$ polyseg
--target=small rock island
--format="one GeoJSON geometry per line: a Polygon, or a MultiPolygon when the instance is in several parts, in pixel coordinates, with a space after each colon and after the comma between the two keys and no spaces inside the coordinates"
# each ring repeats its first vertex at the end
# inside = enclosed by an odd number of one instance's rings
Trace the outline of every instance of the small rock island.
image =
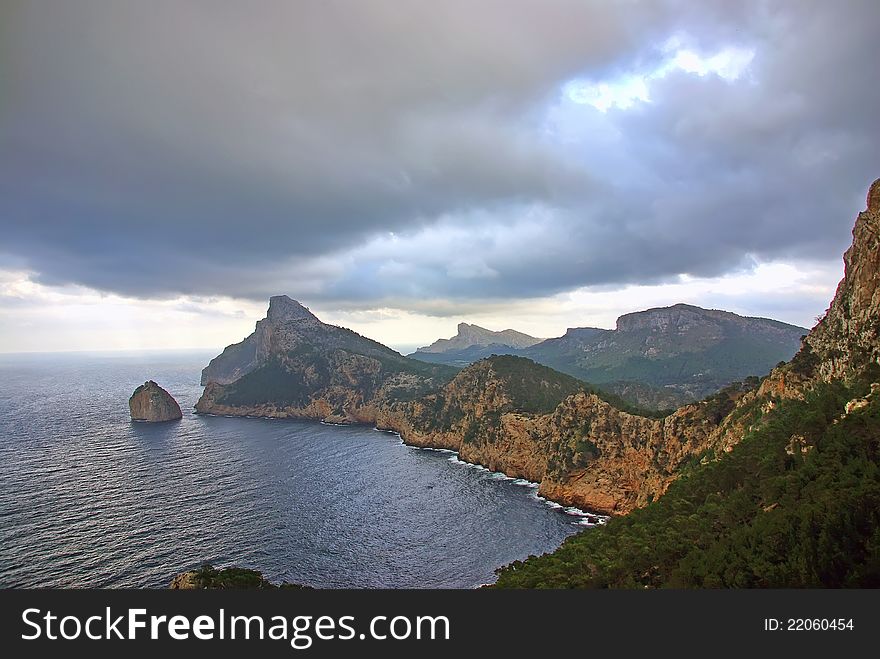
{"type": "Polygon", "coordinates": [[[137,387],[129,400],[129,406],[132,421],[145,422],[162,422],[182,419],[182,414],[179,404],[169,393],[155,382],[151,380],[137,387]]]}

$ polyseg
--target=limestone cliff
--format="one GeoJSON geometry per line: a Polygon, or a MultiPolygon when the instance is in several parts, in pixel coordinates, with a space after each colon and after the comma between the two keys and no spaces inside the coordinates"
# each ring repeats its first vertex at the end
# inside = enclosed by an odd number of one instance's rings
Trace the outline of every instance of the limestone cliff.
{"type": "Polygon", "coordinates": [[[859,214],[853,232],[853,243],[844,255],[845,273],[829,309],[807,338],[805,342],[817,360],[817,376],[825,380],[845,376],[852,371],[880,361],[880,252],[880,194],[880,178],[873,184],[868,200],[869,208],[859,214]]]}
{"type": "Polygon", "coordinates": [[[608,514],[622,514],[663,494],[683,464],[723,443],[723,417],[750,388],[746,385],[729,388],[706,401],[681,408],[665,418],[651,418],[621,411],[583,383],[523,358],[497,355],[466,368],[439,392],[412,403],[383,410],[376,419],[380,427],[398,431],[407,443],[420,446],[440,447],[459,451],[461,458],[507,474],[541,483],[539,493],[558,502],[608,514]]]}
{"type": "Polygon", "coordinates": [[[177,402],[168,392],[153,381],[148,381],[136,388],[129,400],[130,413],[132,421],[151,422],[161,422],[175,420],[182,418],[181,410],[177,402]]]}
{"type": "Polygon", "coordinates": [[[823,317],[805,338],[801,349],[790,362],[773,370],[763,383],[758,395],[773,398],[798,398],[816,383],[848,378],[867,373],[875,376],[880,367],[880,178],[872,184],[868,194],[867,208],[858,215],[853,230],[853,242],[844,255],[844,276],[828,309],[823,317]]]}
{"type": "Polygon", "coordinates": [[[211,382],[226,384],[233,382],[262,365],[274,351],[291,350],[306,337],[321,329],[324,324],[307,309],[286,295],[271,297],[266,318],[257,322],[254,332],[240,343],[228,346],[222,354],[212,360],[202,372],[201,383],[204,387],[211,382]]]}

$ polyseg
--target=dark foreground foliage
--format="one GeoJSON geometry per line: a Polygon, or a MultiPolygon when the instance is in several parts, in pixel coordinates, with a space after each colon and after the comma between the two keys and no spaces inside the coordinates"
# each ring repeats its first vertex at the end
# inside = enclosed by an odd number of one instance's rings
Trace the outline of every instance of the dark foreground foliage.
{"type": "Polygon", "coordinates": [[[231,567],[218,570],[211,565],[206,563],[195,572],[195,581],[199,589],[263,589],[286,588],[302,589],[310,587],[284,582],[278,587],[264,578],[261,572],[255,570],[235,567],[231,567]]]}
{"type": "Polygon", "coordinates": [[[625,517],[612,519],[607,525],[569,538],[555,553],[516,562],[499,570],[498,587],[557,588],[598,587],[880,587],[880,397],[874,395],[869,406],[844,414],[846,402],[867,394],[867,381],[847,386],[839,383],[820,386],[803,401],[787,401],[765,416],[761,426],[721,459],[694,466],[677,481],[661,499],[625,517]]]}

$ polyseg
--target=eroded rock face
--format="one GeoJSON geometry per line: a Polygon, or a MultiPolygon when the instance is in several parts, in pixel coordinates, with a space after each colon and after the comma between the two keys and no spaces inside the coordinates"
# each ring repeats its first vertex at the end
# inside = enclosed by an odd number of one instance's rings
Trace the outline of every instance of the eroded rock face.
{"type": "MultiPolygon", "coordinates": [[[[529,413],[516,409],[502,379],[491,375],[480,377],[480,372],[492,371],[492,358],[468,367],[438,394],[397,408],[381,410],[375,422],[382,428],[398,431],[406,443],[419,446],[444,448],[458,451],[462,459],[516,477],[540,483],[539,494],[553,500],[604,514],[624,514],[662,495],[685,463],[710,448],[725,451],[727,433],[709,402],[689,405],[662,419],[633,415],[617,409],[594,394],[584,391],[567,396],[549,413],[529,413]]],[[[731,392],[730,408],[743,392],[731,392]]]]}
{"type": "Polygon", "coordinates": [[[162,422],[176,420],[182,418],[182,413],[178,403],[168,392],[153,381],[147,381],[136,389],[129,400],[129,406],[132,421],[149,422],[162,422]]]}
{"type": "Polygon", "coordinates": [[[867,210],[873,212],[880,212],[880,178],[877,178],[870,187],[867,197],[867,210]]]}
{"type": "Polygon", "coordinates": [[[202,588],[198,581],[198,575],[194,570],[176,575],[172,580],[169,587],[170,589],[193,590],[202,588]]]}
{"type": "Polygon", "coordinates": [[[285,295],[271,296],[266,318],[256,322],[255,331],[240,343],[228,346],[222,354],[212,360],[202,373],[201,384],[204,386],[210,383],[227,384],[233,382],[264,364],[273,352],[282,352],[295,349],[297,345],[308,341],[309,337],[328,327],[301,304],[285,295]]]}
{"type": "Polygon", "coordinates": [[[824,380],[844,377],[851,371],[861,369],[871,364],[880,364],[880,178],[872,185],[868,198],[868,209],[859,214],[853,230],[853,243],[844,255],[845,275],[825,316],[807,337],[806,342],[818,362],[816,369],[817,376],[824,380]]]}

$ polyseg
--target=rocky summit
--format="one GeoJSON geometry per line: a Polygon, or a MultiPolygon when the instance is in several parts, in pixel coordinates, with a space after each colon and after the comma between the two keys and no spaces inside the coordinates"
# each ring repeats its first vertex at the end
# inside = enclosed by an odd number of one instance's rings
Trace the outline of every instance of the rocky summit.
{"type": "Polygon", "coordinates": [[[136,388],[129,400],[129,406],[132,421],[147,422],[162,422],[181,419],[182,413],[178,403],[169,393],[155,382],[151,380],[136,388]]]}
{"type": "Polygon", "coordinates": [[[826,314],[806,339],[805,349],[812,353],[818,375],[826,380],[841,377],[868,364],[880,362],[880,252],[880,178],[871,185],[867,201],[868,208],[858,216],[853,232],[853,243],[844,255],[845,275],[826,314]]]}
{"type": "Polygon", "coordinates": [[[229,346],[203,370],[201,380],[203,386],[211,382],[226,384],[236,380],[257,368],[265,362],[273,352],[293,349],[325,325],[306,308],[284,294],[270,298],[267,316],[256,324],[255,331],[242,342],[229,346]]]}
{"type": "Polygon", "coordinates": [[[543,339],[533,337],[511,329],[496,331],[489,330],[474,324],[459,323],[456,336],[449,339],[439,339],[430,345],[418,348],[416,352],[420,354],[427,353],[441,353],[452,352],[474,347],[481,347],[496,346],[512,348],[525,348],[540,343],[543,339]]]}

